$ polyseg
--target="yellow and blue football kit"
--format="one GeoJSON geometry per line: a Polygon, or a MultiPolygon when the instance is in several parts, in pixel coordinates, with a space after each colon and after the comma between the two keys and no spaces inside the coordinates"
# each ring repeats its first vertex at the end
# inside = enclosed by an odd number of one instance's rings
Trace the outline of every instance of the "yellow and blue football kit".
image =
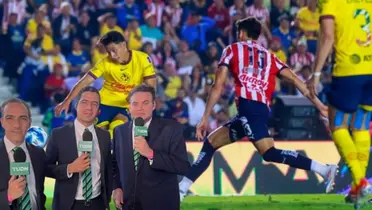
{"type": "Polygon", "coordinates": [[[121,122],[111,122],[118,114],[122,114],[130,119],[127,109],[129,105],[127,98],[131,90],[142,83],[148,78],[156,77],[154,68],[151,60],[149,56],[142,52],[131,50],[128,62],[120,64],[112,61],[109,56],[106,56],[96,63],[89,73],[92,77],[96,79],[102,76],[105,79],[100,93],[101,98],[100,113],[98,117],[97,124],[99,126],[105,126],[111,123],[116,124],[113,126],[123,123],[121,122]]]}
{"type": "Polygon", "coordinates": [[[336,57],[333,72],[333,77],[330,90],[327,95],[329,103],[336,109],[336,111],[333,127],[339,128],[332,132],[332,136],[343,158],[349,167],[352,173],[354,185],[358,185],[361,179],[365,178],[366,170],[368,165],[370,144],[371,139],[368,130],[372,108],[372,52],[371,33],[372,29],[370,15],[372,15],[372,1],[342,0],[319,0],[320,20],[330,18],[334,19],[335,33],[335,41],[334,45],[336,57]],[[351,136],[348,129],[342,126],[345,122],[345,115],[348,113],[355,113],[352,126],[348,120],[347,125],[354,128],[351,136]]]}

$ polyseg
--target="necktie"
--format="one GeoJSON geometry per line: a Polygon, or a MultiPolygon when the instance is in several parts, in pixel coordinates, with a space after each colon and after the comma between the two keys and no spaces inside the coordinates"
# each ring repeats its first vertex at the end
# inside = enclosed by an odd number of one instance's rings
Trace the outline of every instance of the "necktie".
{"type": "MultiPolygon", "coordinates": [[[[82,178],[83,196],[86,201],[87,201],[91,199],[92,195],[93,186],[92,185],[92,178],[91,167],[87,169],[82,173],[82,178]]],[[[84,132],[91,132],[87,129],[85,129],[84,132]]],[[[90,157],[90,154],[89,155],[90,157]]]]}
{"type": "MultiPolygon", "coordinates": [[[[31,210],[31,201],[28,187],[27,180],[26,178],[26,185],[24,193],[18,200],[18,205],[20,210],[31,210]]],[[[13,152],[19,148],[20,147],[16,147],[12,149],[13,152]]]]}
{"type": "Polygon", "coordinates": [[[139,159],[140,157],[140,153],[138,152],[134,149],[133,148],[133,152],[134,162],[135,170],[137,171],[139,159]]]}

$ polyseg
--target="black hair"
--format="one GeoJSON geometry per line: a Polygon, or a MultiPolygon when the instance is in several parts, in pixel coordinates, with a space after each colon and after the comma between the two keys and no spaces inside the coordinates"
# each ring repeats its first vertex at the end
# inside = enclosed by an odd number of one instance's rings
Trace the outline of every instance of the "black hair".
{"type": "Polygon", "coordinates": [[[100,42],[100,43],[106,47],[108,45],[112,43],[117,44],[124,42],[125,42],[125,38],[124,37],[120,32],[116,31],[110,31],[101,37],[100,42]]]}
{"type": "Polygon", "coordinates": [[[150,86],[143,84],[140,85],[132,89],[129,94],[127,99],[129,103],[130,101],[130,100],[135,93],[142,92],[146,92],[151,94],[152,96],[152,101],[154,101],[156,96],[156,93],[154,88],[150,86]]]}
{"type": "Polygon", "coordinates": [[[261,33],[262,27],[262,26],[259,20],[256,18],[252,16],[245,18],[237,21],[236,23],[237,31],[238,31],[242,30],[246,32],[248,37],[254,40],[257,40],[261,33]]]}
{"type": "Polygon", "coordinates": [[[3,112],[4,112],[6,106],[11,103],[15,103],[22,104],[26,107],[28,114],[28,115],[31,121],[31,111],[29,105],[24,101],[20,99],[16,98],[12,98],[10,99],[9,99],[5,101],[1,104],[1,111],[2,115],[0,116],[3,116],[3,112]]]}
{"type": "Polygon", "coordinates": [[[77,97],[77,102],[79,103],[80,100],[83,94],[83,93],[88,92],[90,92],[98,94],[99,98],[99,104],[100,102],[100,95],[98,89],[94,88],[96,87],[89,86],[87,86],[82,89],[80,91],[77,97]]]}

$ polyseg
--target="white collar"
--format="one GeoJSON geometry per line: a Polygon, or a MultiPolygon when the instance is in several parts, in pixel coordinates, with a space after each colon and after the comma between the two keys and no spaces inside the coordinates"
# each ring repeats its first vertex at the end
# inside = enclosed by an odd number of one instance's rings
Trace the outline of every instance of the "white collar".
{"type": "Polygon", "coordinates": [[[93,132],[94,130],[94,124],[90,125],[91,126],[86,127],[82,124],[76,119],[75,118],[74,124],[75,128],[82,128],[83,130],[87,128],[89,131],[93,132]]]}
{"type": "MultiPolygon", "coordinates": [[[[149,126],[152,120],[152,118],[150,118],[150,120],[143,125],[148,128],[149,128],[149,126]]],[[[135,121],[133,119],[133,126],[135,126],[135,123],[134,125],[135,121]]]]}
{"type": "MultiPolygon", "coordinates": [[[[4,137],[4,142],[8,155],[16,146],[17,148],[17,146],[12,143],[5,135],[4,137]]],[[[23,142],[19,147],[21,147],[25,152],[27,149],[26,144],[24,140],[23,142]]]]}

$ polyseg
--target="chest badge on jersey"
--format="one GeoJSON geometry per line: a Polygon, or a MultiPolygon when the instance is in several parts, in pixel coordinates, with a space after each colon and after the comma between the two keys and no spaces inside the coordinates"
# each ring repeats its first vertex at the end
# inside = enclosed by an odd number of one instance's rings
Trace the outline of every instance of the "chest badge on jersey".
{"type": "Polygon", "coordinates": [[[125,73],[122,73],[121,79],[125,82],[128,82],[130,79],[129,75],[125,73]]]}

